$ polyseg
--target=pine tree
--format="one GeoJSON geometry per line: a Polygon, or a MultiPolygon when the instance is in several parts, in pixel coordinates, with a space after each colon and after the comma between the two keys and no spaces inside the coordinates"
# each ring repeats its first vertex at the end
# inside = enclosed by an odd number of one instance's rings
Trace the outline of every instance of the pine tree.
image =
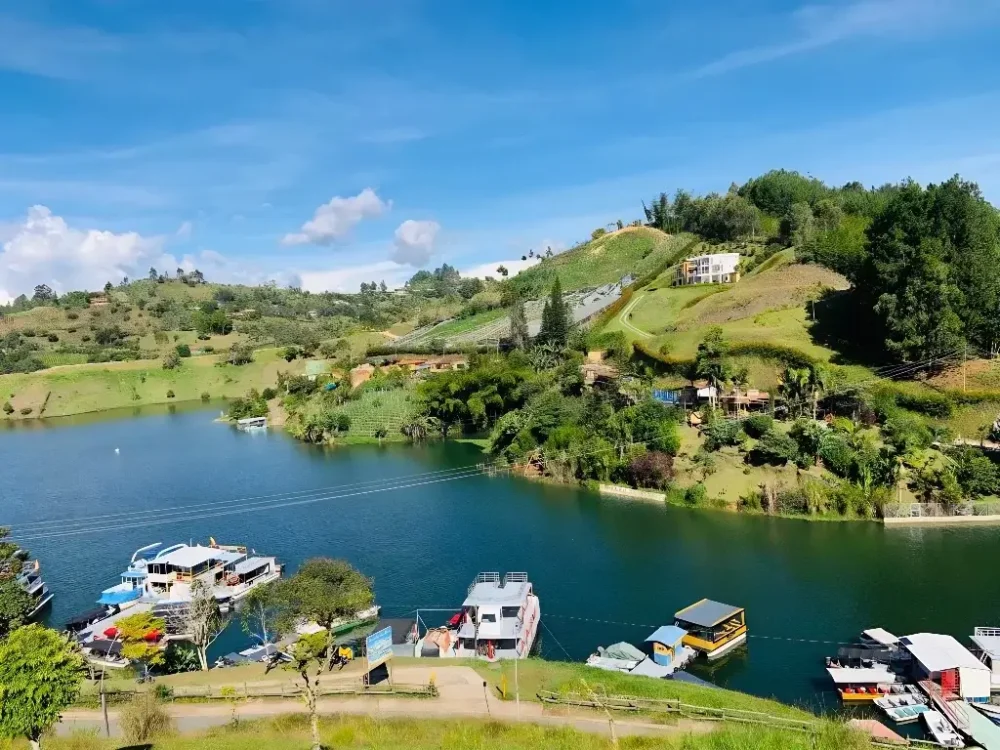
{"type": "Polygon", "coordinates": [[[560,348],[565,347],[568,338],[569,324],[569,318],[567,306],[562,299],[561,283],[557,277],[552,287],[549,298],[543,308],[541,327],[537,340],[541,344],[551,344],[560,348]]]}
{"type": "Polygon", "coordinates": [[[529,333],[523,299],[517,299],[513,304],[510,311],[510,339],[514,347],[520,350],[527,348],[529,337],[529,333]]]}

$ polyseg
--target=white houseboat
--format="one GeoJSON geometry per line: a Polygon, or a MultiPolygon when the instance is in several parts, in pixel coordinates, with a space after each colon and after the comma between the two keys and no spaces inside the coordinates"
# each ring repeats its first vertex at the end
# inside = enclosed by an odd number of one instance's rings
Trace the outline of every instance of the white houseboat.
{"type": "Polygon", "coordinates": [[[98,603],[113,612],[130,608],[140,603],[150,604],[153,608],[182,605],[190,600],[191,586],[197,580],[209,585],[224,612],[243,598],[255,587],[279,579],[281,574],[281,566],[275,557],[258,556],[245,547],[219,545],[212,539],[208,546],[179,544],[164,548],[158,543],[141,548],[134,553],[127,568],[121,575],[121,582],[103,591],[98,603]]]}
{"type": "Polygon", "coordinates": [[[34,561],[24,561],[20,572],[17,577],[18,581],[31,598],[33,606],[29,618],[34,620],[52,600],[53,596],[41,575],[40,563],[35,559],[34,561]]]}
{"type": "Polygon", "coordinates": [[[1000,692],[1000,628],[986,627],[976,627],[971,639],[980,651],[980,661],[990,669],[990,684],[991,692],[1000,692]]]}
{"type": "Polygon", "coordinates": [[[479,573],[469,588],[458,625],[455,657],[478,657],[491,660],[527,658],[534,644],[540,624],[540,604],[526,573],[513,571],[501,577],[498,572],[479,573]]]}

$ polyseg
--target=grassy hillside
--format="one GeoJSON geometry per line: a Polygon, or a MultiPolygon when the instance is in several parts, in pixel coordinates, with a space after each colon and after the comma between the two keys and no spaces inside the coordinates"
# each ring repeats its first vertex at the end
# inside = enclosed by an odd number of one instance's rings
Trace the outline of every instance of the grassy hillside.
{"type": "Polygon", "coordinates": [[[15,410],[9,417],[1,416],[9,419],[62,416],[124,407],[197,400],[205,393],[214,398],[242,396],[251,388],[262,389],[275,384],[279,370],[301,374],[304,368],[303,360],[286,363],[274,348],[256,351],[254,362],[241,366],[221,364],[219,355],[185,358],[179,368],[164,370],[158,361],[138,361],[75,365],[54,368],[33,373],[0,376],[0,401],[9,401],[15,410]],[[23,409],[30,409],[30,413],[22,414],[23,409]]]}
{"type": "Polygon", "coordinates": [[[513,285],[524,290],[530,290],[529,298],[540,296],[558,275],[564,290],[568,291],[616,282],[626,275],[641,276],[668,260],[672,260],[679,250],[690,241],[691,235],[669,235],[649,227],[627,227],[566,251],[522,272],[512,280],[513,285]]]}

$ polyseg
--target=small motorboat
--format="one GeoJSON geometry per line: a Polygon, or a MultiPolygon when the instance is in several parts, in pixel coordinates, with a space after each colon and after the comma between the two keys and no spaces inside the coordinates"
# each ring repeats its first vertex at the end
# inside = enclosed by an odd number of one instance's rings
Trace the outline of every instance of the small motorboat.
{"type": "Polygon", "coordinates": [[[923,720],[929,732],[938,744],[950,748],[964,748],[965,744],[964,740],[947,719],[939,712],[935,710],[928,710],[922,713],[923,720]]]}

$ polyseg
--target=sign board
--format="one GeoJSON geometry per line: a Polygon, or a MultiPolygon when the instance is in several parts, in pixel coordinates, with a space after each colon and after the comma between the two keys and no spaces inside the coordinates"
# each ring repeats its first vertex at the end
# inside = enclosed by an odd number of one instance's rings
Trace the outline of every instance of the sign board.
{"type": "Polygon", "coordinates": [[[388,661],[392,655],[392,631],[391,627],[387,627],[371,634],[366,639],[366,646],[368,667],[368,671],[388,661]]]}

